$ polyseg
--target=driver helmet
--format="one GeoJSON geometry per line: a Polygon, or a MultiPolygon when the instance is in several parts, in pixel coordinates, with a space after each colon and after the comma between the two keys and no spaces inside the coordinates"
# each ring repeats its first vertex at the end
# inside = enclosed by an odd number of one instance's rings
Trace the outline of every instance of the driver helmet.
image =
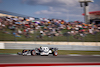
{"type": "Polygon", "coordinates": [[[40,46],[40,49],[42,49],[42,46],[40,46]]]}

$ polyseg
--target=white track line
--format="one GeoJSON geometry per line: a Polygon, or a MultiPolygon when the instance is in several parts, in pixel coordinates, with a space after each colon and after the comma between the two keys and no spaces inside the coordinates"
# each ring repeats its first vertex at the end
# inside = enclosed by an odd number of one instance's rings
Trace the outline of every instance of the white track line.
{"type": "Polygon", "coordinates": [[[76,54],[70,54],[67,56],[82,56],[84,55],[76,54]]]}
{"type": "MultiPolygon", "coordinates": [[[[70,54],[68,55],[66,56],[86,56],[86,55],[74,54],[70,54]]],[[[99,58],[100,55],[88,55],[88,56],[94,56],[98,56],[99,58]]]]}
{"type": "Polygon", "coordinates": [[[18,55],[16,54],[9,54],[12,55],[18,55]]]}
{"type": "Polygon", "coordinates": [[[100,56],[100,55],[91,55],[94,56],[100,56]]]}
{"type": "MultiPolygon", "coordinates": [[[[69,54],[66,56],[86,56],[86,55],[74,54],[69,54]]],[[[91,56],[98,56],[99,58],[100,55],[90,55],[91,56]]],[[[9,54],[12,55],[19,55],[17,54],[9,54]]],[[[89,55],[88,55],[88,56],[89,56],[89,55]]]]}

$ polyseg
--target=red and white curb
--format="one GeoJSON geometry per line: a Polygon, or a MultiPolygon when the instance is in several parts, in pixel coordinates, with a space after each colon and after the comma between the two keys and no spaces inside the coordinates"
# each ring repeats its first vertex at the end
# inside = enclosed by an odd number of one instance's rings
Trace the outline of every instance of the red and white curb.
{"type": "Polygon", "coordinates": [[[100,63],[49,63],[45,64],[41,63],[40,64],[36,63],[38,64],[0,64],[0,67],[100,67],[100,63]]]}

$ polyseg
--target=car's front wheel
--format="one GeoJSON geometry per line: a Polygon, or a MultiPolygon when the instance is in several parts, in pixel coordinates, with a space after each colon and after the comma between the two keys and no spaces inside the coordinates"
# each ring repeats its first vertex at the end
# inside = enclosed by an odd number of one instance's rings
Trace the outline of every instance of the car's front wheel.
{"type": "Polygon", "coordinates": [[[55,50],[53,53],[54,56],[57,56],[58,54],[57,50],[56,52],[55,50]]]}
{"type": "Polygon", "coordinates": [[[32,50],[31,53],[31,55],[35,56],[36,54],[35,50],[32,50]]]}

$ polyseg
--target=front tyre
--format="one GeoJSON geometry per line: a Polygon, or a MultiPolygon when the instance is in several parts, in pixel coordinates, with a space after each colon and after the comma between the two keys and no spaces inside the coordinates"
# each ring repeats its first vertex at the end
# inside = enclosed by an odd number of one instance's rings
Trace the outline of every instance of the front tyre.
{"type": "Polygon", "coordinates": [[[56,52],[55,50],[53,53],[54,56],[57,56],[58,54],[57,50],[56,52]]]}
{"type": "Polygon", "coordinates": [[[32,50],[31,53],[31,55],[35,56],[36,54],[35,50],[32,50]]]}

